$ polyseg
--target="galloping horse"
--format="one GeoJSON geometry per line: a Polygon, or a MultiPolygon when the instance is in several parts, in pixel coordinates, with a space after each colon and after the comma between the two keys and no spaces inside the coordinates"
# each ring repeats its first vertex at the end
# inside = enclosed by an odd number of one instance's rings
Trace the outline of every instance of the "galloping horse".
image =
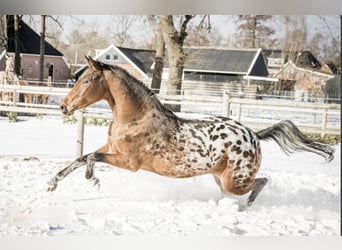
{"type": "Polygon", "coordinates": [[[121,168],[133,171],[141,169],[153,172],[163,176],[182,178],[206,174],[213,174],[225,192],[241,195],[251,192],[246,205],[250,206],[267,182],[267,178],[255,178],[261,163],[261,155],[260,140],[274,139],[287,154],[296,151],[307,151],[320,155],[328,161],[333,159],[334,148],[306,138],[291,121],[283,121],[256,133],[234,120],[224,117],[211,117],[201,120],[190,120],[181,118],[161,104],[154,93],[141,82],[120,67],[108,65],[94,60],[90,57],[86,57],[89,67],[78,80],[73,88],[62,102],[60,108],[64,115],[72,115],[75,111],[86,107],[102,99],[107,101],[112,111],[113,121],[109,127],[107,143],[94,152],[80,157],[56,174],[49,182],[48,191],[54,191],[57,187],[57,183],[77,168],[87,165],[85,176],[99,187],[99,181],[94,174],[94,162],[103,162],[121,168]]]}

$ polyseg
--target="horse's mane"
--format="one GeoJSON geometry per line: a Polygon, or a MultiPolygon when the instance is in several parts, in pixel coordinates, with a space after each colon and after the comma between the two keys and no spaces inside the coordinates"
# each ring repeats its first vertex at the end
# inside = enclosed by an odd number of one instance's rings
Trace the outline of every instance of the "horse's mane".
{"type": "Polygon", "coordinates": [[[176,115],[170,110],[161,103],[154,92],[149,88],[141,81],[136,78],[127,71],[124,69],[116,65],[111,65],[107,64],[97,61],[97,63],[101,66],[103,70],[108,70],[110,71],[118,77],[126,82],[132,92],[133,93],[140,96],[145,104],[150,105],[166,114],[166,115],[176,117],[176,115]]]}

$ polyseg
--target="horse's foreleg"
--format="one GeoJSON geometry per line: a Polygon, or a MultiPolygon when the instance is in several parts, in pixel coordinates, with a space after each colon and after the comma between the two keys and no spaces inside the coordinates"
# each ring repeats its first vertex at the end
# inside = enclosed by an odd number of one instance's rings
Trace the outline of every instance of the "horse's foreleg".
{"type": "Polygon", "coordinates": [[[47,191],[50,192],[54,191],[57,187],[58,182],[65,178],[66,176],[78,168],[84,166],[87,162],[88,154],[77,159],[69,165],[60,171],[48,182],[49,186],[47,191]]]}
{"type": "Polygon", "coordinates": [[[94,168],[93,170],[96,161],[99,160],[96,157],[96,153],[92,153],[87,156],[87,166],[85,175],[86,179],[87,179],[94,182],[94,186],[96,186],[98,190],[100,187],[100,183],[99,179],[95,177],[94,172],[94,168]]]}
{"type": "Polygon", "coordinates": [[[86,162],[87,160],[87,166],[85,175],[86,179],[87,179],[94,182],[94,184],[99,190],[100,186],[100,182],[99,179],[95,177],[94,172],[94,168],[95,162],[101,160],[101,154],[102,154],[108,151],[108,145],[106,144],[97,150],[93,153],[87,155],[86,162]]]}

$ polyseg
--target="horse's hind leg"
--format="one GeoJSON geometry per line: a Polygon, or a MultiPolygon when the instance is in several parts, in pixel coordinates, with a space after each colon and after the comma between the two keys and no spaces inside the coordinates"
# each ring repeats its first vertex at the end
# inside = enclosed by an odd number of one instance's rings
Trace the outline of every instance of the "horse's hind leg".
{"type": "Polygon", "coordinates": [[[268,182],[267,178],[256,178],[252,187],[252,191],[250,195],[247,200],[247,207],[250,207],[252,205],[256,198],[267,183],[268,182]]]}

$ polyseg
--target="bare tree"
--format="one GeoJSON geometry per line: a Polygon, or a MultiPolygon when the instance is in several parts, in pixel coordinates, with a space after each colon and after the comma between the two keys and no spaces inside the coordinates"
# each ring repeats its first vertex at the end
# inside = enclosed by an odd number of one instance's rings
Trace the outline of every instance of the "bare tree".
{"type": "Polygon", "coordinates": [[[161,23],[159,22],[158,28],[156,32],[156,47],[155,60],[152,80],[151,87],[155,93],[159,93],[162,79],[163,70],[164,66],[165,50],[165,42],[163,37],[161,23]]]}
{"type": "Polygon", "coordinates": [[[110,24],[109,30],[110,32],[115,45],[120,46],[129,46],[134,45],[134,42],[130,33],[135,24],[140,18],[140,16],[132,15],[115,15],[117,16],[113,16],[113,20],[111,26],[110,24]]]}
{"type": "Polygon", "coordinates": [[[213,33],[218,34],[215,31],[213,32],[213,28],[211,24],[210,17],[209,15],[202,15],[204,16],[200,16],[199,23],[195,24],[193,23],[188,26],[187,31],[188,34],[184,43],[184,45],[189,46],[209,46],[211,42],[211,36],[213,33]]]}
{"type": "MultiPolygon", "coordinates": [[[[317,36],[321,36],[325,38],[318,41],[321,43],[317,46],[317,54],[320,54],[322,58],[326,61],[328,61],[338,67],[341,67],[341,39],[340,35],[342,35],[338,32],[333,31],[338,29],[338,27],[336,28],[337,25],[341,27],[341,20],[342,22],[341,16],[332,16],[329,18],[336,18],[336,22],[340,18],[339,22],[334,23],[335,27],[331,27],[334,26],[334,25],[328,22],[326,16],[318,16],[319,20],[323,23],[326,29],[315,35],[317,36]],[[324,42],[320,41],[323,40],[324,42]]],[[[315,42],[314,37],[311,41],[311,44],[315,42]]]]}
{"type": "Polygon", "coordinates": [[[243,47],[255,48],[258,47],[263,47],[264,41],[266,39],[271,35],[275,33],[274,29],[270,27],[266,22],[273,17],[270,15],[240,15],[237,21],[238,26],[239,30],[240,43],[241,43],[243,47]]]}
{"type": "MultiPolygon", "coordinates": [[[[163,38],[167,47],[168,60],[169,68],[169,75],[167,87],[167,94],[174,95],[179,95],[181,90],[184,64],[186,59],[186,56],[183,50],[184,39],[186,38],[187,34],[186,30],[187,26],[191,19],[195,17],[194,15],[186,15],[180,19],[180,26],[179,30],[176,29],[172,15],[161,15],[158,17],[161,24],[161,27],[163,38]]],[[[170,108],[175,111],[180,111],[180,105],[169,105],[169,109],[170,108]]]]}
{"type": "Polygon", "coordinates": [[[45,47],[45,41],[46,23],[46,15],[41,15],[41,24],[40,41],[40,56],[39,79],[40,82],[39,85],[43,85],[44,75],[44,65],[45,47]]]}
{"type": "Polygon", "coordinates": [[[6,15],[0,15],[0,50],[5,49],[7,45],[7,22],[6,15]]]}
{"type": "Polygon", "coordinates": [[[44,69],[45,47],[46,29],[46,22],[47,18],[49,18],[58,24],[61,29],[63,28],[58,19],[50,15],[41,15],[41,19],[40,24],[41,24],[40,35],[40,70],[39,77],[40,85],[43,85],[44,77],[44,69]]]}
{"type": "Polygon", "coordinates": [[[84,55],[90,55],[95,56],[95,49],[102,49],[108,47],[109,41],[109,36],[105,33],[101,33],[97,24],[93,23],[91,24],[87,24],[86,28],[84,23],[73,28],[66,36],[66,41],[67,45],[63,50],[64,55],[73,66],[71,68],[71,73],[72,75],[77,68],[79,66],[77,65],[86,63],[84,55]]]}
{"type": "Polygon", "coordinates": [[[13,16],[14,20],[14,37],[15,63],[14,70],[15,74],[20,75],[21,75],[21,63],[20,52],[21,54],[20,45],[20,21],[22,16],[16,15],[13,16]]]}

